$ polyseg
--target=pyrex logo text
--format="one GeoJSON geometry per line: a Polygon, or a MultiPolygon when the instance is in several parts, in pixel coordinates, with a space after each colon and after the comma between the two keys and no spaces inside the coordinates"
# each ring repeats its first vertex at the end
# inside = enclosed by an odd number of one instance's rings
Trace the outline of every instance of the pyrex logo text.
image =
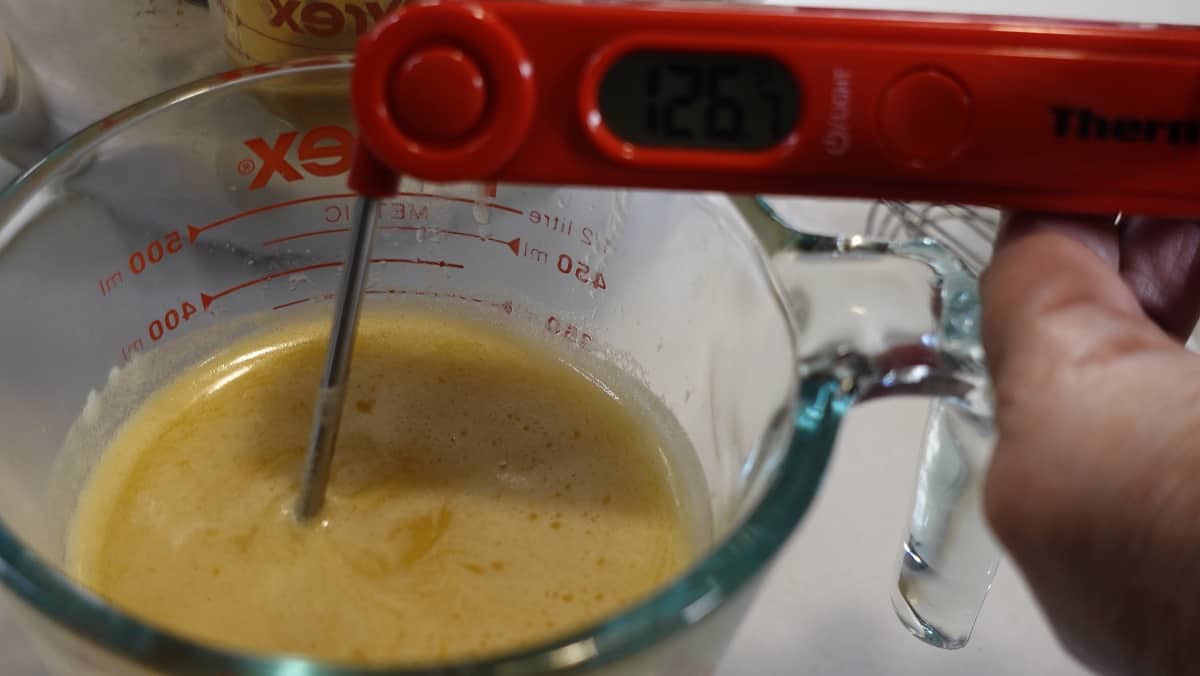
{"type": "Polygon", "coordinates": [[[330,177],[342,174],[349,170],[353,156],[354,136],[349,130],[340,126],[326,125],[313,128],[303,133],[292,131],[282,133],[272,143],[260,137],[244,141],[244,145],[258,158],[257,162],[247,159],[238,164],[239,173],[246,174],[255,173],[248,190],[264,188],[275,174],[290,182],[304,179],[305,173],[319,177],[330,177]],[[294,161],[289,158],[289,153],[299,138],[294,161]]]}
{"type": "Polygon", "coordinates": [[[378,21],[387,14],[403,5],[403,0],[390,0],[385,9],[382,4],[388,0],[360,3],[346,2],[340,6],[330,2],[311,2],[302,4],[301,0],[269,0],[273,13],[270,23],[271,27],[286,27],[297,34],[307,34],[318,37],[330,37],[340,34],[346,27],[348,21],[353,24],[354,31],[358,36],[364,34],[374,22],[378,21]]]}

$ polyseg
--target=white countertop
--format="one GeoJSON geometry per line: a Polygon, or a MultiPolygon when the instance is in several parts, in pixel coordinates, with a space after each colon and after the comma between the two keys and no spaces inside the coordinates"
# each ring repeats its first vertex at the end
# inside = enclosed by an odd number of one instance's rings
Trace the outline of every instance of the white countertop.
{"type": "Polygon", "coordinates": [[[845,423],[824,484],[812,509],[789,542],[724,660],[719,676],[887,676],[903,674],[993,676],[1043,675],[1068,676],[1088,674],[1058,647],[1018,573],[1008,562],[1002,563],[970,643],[958,651],[934,649],[913,638],[894,616],[888,598],[896,579],[899,546],[909,507],[927,406],[922,400],[877,401],[851,412],[845,423]]]}

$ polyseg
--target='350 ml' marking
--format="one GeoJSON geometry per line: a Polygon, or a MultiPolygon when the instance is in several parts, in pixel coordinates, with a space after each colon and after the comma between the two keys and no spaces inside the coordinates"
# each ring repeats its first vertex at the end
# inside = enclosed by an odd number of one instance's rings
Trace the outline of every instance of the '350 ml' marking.
{"type": "Polygon", "coordinates": [[[568,341],[582,348],[587,348],[592,341],[592,335],[573,324],[567,323],[555,316],[549,316],[545,323],[545,330],[552,335],[559,336],[568,341]]]}

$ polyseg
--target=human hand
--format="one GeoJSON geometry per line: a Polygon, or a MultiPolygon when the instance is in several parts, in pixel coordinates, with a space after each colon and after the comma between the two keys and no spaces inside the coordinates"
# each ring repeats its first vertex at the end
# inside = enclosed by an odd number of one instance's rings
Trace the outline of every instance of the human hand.
{"type": "Polygon", "coordinates": [[[1112,219],[1014,214],[1005,219],[991,266],[982,278],[984,342],[996,392],[997,445],[985,484],[985,507],[994,530],[1024,574],[1063,645],[1086,665],[1104,674],[1200,674],[1200,358],[1181,346],[1200,314],[1200,224],[1132,218],[1113,228],[1112,219]]]}

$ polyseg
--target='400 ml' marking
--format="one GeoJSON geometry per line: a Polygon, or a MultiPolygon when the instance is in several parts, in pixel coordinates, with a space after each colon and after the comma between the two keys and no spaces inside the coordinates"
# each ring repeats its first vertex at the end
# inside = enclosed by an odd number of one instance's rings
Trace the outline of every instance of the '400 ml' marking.
{"type": "Polygon", "coordinates": [[[188,301],[182,301],[178,308],[171,308],[167,310],[162,318],[152,320],[148,326],[148,335],[152,341],[158,341],[168,332],[174,331],[198,312],[196,306],[188,301]]]}

